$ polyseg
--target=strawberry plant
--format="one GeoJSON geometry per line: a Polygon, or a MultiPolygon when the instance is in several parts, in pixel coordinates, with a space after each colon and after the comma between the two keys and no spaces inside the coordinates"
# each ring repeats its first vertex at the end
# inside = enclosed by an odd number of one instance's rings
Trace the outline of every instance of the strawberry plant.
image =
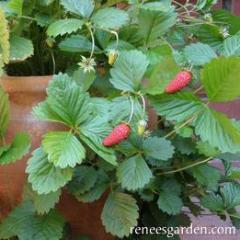
{"type": "MultiPolygon", "coordinates": [[[[12,212],[3,222],[0,227],[0,239],[6,239],[16,236],[20,239],[61,239],[65,220],[54,208],[64,188],[81,202],[92,203],[106,194],[107,198],[102,211],[101,219],[106,231],[119,238],[135,239],[130,233],[132,228],[138,226],[186,226],[190,224],[189,216],[183,211],[185,206],[196,216],[203,214],[205,208],[224,220],[228,215],[235,226],[239,226],[240,213],[236,210],[240,203],[239,169],[234,167],[233,160],[239,159],[240,135],[240,122],[235,119],[230,119],[224,114],[212,108],[212,103],[233,101],[240,96],[240,51],[239,18],[224,10],[211,10],[216,1],[197,1],[196,5],[188,2],[183,5],[174,1],[129,1],[119,7],[118,1],[64,0],[56,1],[46,1],[50,6],[56,4],[59,8],[54,21],[46,25],[46,38],[54,43],[60,56],[62,52],[68,53],[74,64],[64,72],[54,75],[48,86],[46,99],[33,109],[34,116],[43,121],[56,122],[63,125],[65,130],[48,132],[42,138],[41,146],[32,153],[27,165],[28,189],[25,193],[25,201],[12,212]],[[151,116],[149,110],[153,110],[158,120],[151,129],[151,116]],[[225,171],[221,171],[212,164],[213,159],[218,159],[225,171]]],[[[159,239],[158,236],[147,236],[147,239],[159,239]]],[[[145,236],[137,236],[136,239],[146,239],[145,236]]]]}

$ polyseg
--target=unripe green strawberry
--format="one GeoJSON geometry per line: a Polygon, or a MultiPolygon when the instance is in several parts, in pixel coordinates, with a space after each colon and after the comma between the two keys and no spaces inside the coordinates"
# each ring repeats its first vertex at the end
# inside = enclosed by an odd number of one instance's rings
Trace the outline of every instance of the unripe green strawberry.
{"type": "Polygon", "coordinates": [[[165,92],[168,93],[174,93],[179,91],[184,88],[190,83],[192,79],[192,75],[191,72],[187,71],[184,70],[184,71],[179,72],[176,76],[168,85],[165,89],[165,92]]]}
{"type": "Polygon", "coordinates": [[[131,130],[130,126],[129,125],[125,123],[121,123],[113,129],[111,133],[103,140],[103,145],[107,147],[113,146],[118,144],[128,138],[130,134],[131,130]]]}

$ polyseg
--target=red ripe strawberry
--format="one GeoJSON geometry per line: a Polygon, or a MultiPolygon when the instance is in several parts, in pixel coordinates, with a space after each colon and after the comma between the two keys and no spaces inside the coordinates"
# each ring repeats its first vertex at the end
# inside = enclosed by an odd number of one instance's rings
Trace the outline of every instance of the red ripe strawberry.
{"type": "Polygon", "coordinates": [[[125,123],[121,123],[113,129],[111,133],[103,140],[103,145],[107,147],[109,147],[118,144],[124,140],[127,139],[130,134],[131,130],[130,126],[129,125],[125,123]]]}
{"type": "Polygon", "coordinates": [[[191,72],[187,71],[180,71],[176,76],[168,85],[165,89],[165,92],[168,93],[174,93],[179,91],[184,88],[190,83],[192,79],[192,75],[191,72]]]}

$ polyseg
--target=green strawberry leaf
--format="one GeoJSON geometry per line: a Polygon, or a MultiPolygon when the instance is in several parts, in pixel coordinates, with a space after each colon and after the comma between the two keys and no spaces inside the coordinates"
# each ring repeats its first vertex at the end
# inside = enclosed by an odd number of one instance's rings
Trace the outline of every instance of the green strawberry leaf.
{"type": "MultiPolygon", "coordinates": [[[[90,52],[92,47],[92,44],[90,40],[84,36],[80,35],[70,35],[72,36],[68,37],[62,41],[60,42],[59,46],[60,50],[73,53],[77,53],[90,52]]],[[[99,50],[95,45],[95,51],[99,51],[99,50]]]]}
{"type": "Polygon", "coordinates": [[[62,187],[68,183],[72,178],[72,176],[73,172],[71,168],[59,169],[61,168],[56,168],[52,163],[48,162],[48,155],[40,148],[36,150],[33,153],[32,157],[28,160],[26,172],[29,174],[28,179],[28,180],[32,185],[33,190],[37,192],[39,194],[47,194],[51,192],[55,192],[62,187]]]}
{"type": "Polygon", "coordinates": [[[52,37],[56,37],[59,35],[63,36],[65,34],[70,34],[77,31],[77,30],[81,29],[84,23],[82,20],[71,18],[73,19],[65,19],[59,20],[53,23],[48,27],[47,31],[47,35],[52,37]]]}
{"type": "Polygon", "coordinates": [[[64,220],[62,216],[58,212],[53,210],[49,212],[49,214],[41,216],[36,214],[34,210],[35,210],[33,204],[30,201],[24,202],[13,210],[4,220],[0,226],[0,239],[8,239],[16,236],[20,239],[29,240],[57,240],[61,239],[63,234],[64,220]]]}
{"type": "Polygon", "coordinates": [[[209,209],[210,210],[214,212],[221,212],[223,211],[225,207],[224,206],[223,200],[220,195],[217,195],[213,193],[211,193],[206,195],[201,198],[201,203],[204,207],[209,209]]]}
{"type": "Polygon", "coordinates": [[[144,92],[145,92],[152,95],[157,95],[163,93],[166,87],[169,83],[176,75],[180,70],[179,66],[176,63],[174,59],[171,55],[164,56],[160,55],[157,55],[157,63],[153,65],[151,72],[148,74],[149,78],[144,85],[144,92]]]}
{"type": "Polygon", "coordinates": [[[240,205],[240,185],[237,183],[225,183],[222,189],[221,190],[221,194],[224,201],[224,204],[227,209],[231,209],[236,207],[240,205]]]}
{"type": "Polygon", "coordinates": [[[30,57],[34,54],[34,49],[32,41],[28,39],[15,35],[11,35],[10,40],[10,61],[16,62],[21,61],[23,61],[30,57]]]}
{"type": "Polygon", "coordinates": [[[27,154],[29,150],[31,145],[31,141],[29,135],[25,133],[17,133],[13,141],[7,149],[5,147],[5,151],[1,154],[0,155],[0,165],[3,165],[15,162],[15,161],[20,160],[23,156],[27,154]]]}
{"type": "Polygon", "coordinates": [[[209,45],[201,43],[195,43],[185,47],[184,52],[185,57],[186,57],[189,62],[190,63],[197,66],[201,66],[211,61],[212,59],[217,58],[217,54],[215,52],[209,45]]]}
{"type": "Polygon", "coordinates": [[[43,150],[48,154],[48,161],[52,163],[57,167],[61,168],[74,167],[78,164],[81,164],[83,160],[85,157],[85,149],[76,137],[70,132],[50,132],[46,134],[45,133],[42,143],[43,150]]]}
{"type": "Polygon", "coordinates": [[[72,13],[79,15],[83,17],[88,18],[90,17],[94,9],[94,5],[95,5],[93,0],[61,0],[60,2],[66,10],[72,13]]]}
{"type": "Polygon", "coordinates": [[[115,236],[121,238],[125,236],[129,236],[131,229],[137,225],[137,220],[139,216],[138,210],[139,210],[136,200],[130,195],[128,194],[118,192],[116,193],[110,193],[105,203],[101,217],[104,227],[105,225],[106,232],[108,232],[115,236]]]}
{"type": "Polygon", "coordinates": [[[189,170],[198,183],[207,187],[210,189],[215,189],[217,185],[219,180],[221,179],[221,175],[219,171],[215,168],[207,165],[201,165],[192,168],[189,170]]]}
{"type": "Polygon", "coordinates": [[[148,65],[148,61],[146,56],[141,52],[137,50],[132,50],[130,51],[125,51],[120,54],[115,63],[113,68],[110,70],[111,76],[110,82],[112,83],[115,88],[121,90],[126,91],[135,92],[139,91],[141,86],[141,82],[148,65]]]}
{"type": "Polygon", "coordinates": [[[130,191],[134,191],[138,190],[142,188],[147,184],[148,184],[153,176],[151,171],[145,161],[140,155],[136,155],[122,162],[117,169],[117,174],[118,182],[121,183],[122,187],[130,191]]]}
{"type": "Polygon", "coordinates": [[[82,91],[86,91],[90,88],[94,81],[96,77],[96,76],[95,72],[87,72],[85,73],[82,68],[77,69],[79,70],[74,71],[73,75],[72,77],[74,81],[79,85],[82,90],[82,91]]]}
{"type": "Polygon", "coordinates": [[[111,128],[110,127],[104,118],[98,117],[92,118],[91,116],[91,118],[81,125],[80,131],[80,135],[79,135],[82,141],[86,143],[90,148],[102,158],[109,163],[115,166],[117,165],[116,157],[113,150],[111,148],[107,148],[103,146],[102,142],[105,137],[111,132],[111,128]]]}
{"type": "Polygon", "coordinates": [[[35,209],[36,210],[38,214],[42,215],[48,213],[49,213],[50,210],[53,209],[56,203],[59,202],[60,197],[61,193],[61,190],[57,190],[59,191],[49,193],[47,194],[43,194],[39,195],[38,193],[34,192],[33,193],[33,202],[35,209]]]}
{"type": "Polygon", "coordinates": [[[95,185],[97,178],[97,174],[96,170],[92,167],[86,166],[80,166],[75,169],[72,181],[68,184],[68,189],[71,193],[77,197],[77,196],[86,192],[93,188],[94,184],[95,185]]]}
{"type": "Polygon", "coordinates": [[[180,213],[183,206],[183,203],[180,197],[173,192],[165,191],[161,191],[159,195],[158,201],[157,202],[159,209],[163,211],[170,215],[175,215],[180,213]]]}
{"type": "Polygon", "coordinates": [[[33,109],[34,115],[38,118],[42,120],[58,122],[68,125],[70,127],[75,128],[79,126],[90,116],[91,110],[90,102],[90,98],[88,93],[82,91],[81,87],[77,85],[77,83],[72,80],[68,75],[59,74],[59,75],[54,76],[53,80],[50,83],[47,90],[48,96],[47,100],[39,105],[33,109]]]}
{"type": "Polygon", "coordinates": [[[165,33],[175,24],[177,19],[177,15],[173,8],[172,7],[167,11],[158,11],[155,9],[140,8],[140,12],[138,17],[139,19],[139,33],[142,38],[143,38],[144,44],[144,45],[148,47],[150,46],[154,46],[161,36],[165,33]]]}
{"type": "Polygon", "coordinates": [[[172,157],[174,153],[174,148],[169,140],[164,139],[166,138],[151,137],[150,138],[146,138],[143,143],[143,149],[146,156],[151,157],[158,160],[166,161],[172,157]]]}
{"type": "Polygon", "coordinates": [[[178,123],[182,123],[188,121],[191,126],[195,127],[195,134],[199,136],[203,142],[208,142],[214,147],[216,147],[223,152],[228,152],[235,153],[239,151],[240,139],[240,134],[239,129],[235,126],[233,122],[227,118],[224,114],[217,112],[206,106],[200,99],[196,97],[191,93],[183,92],[183,93],[171,95],[164,95],[156,97],[152,97],[151,101],[156,111],[160,116],[164,116],[167,120],[171,121],[175,121],[178,123]]]}
{"type": "Polygon", "coordinates": [[[222,54],[227,57],[234,56],[240,56],[240,36],[238,35],[234,35],[236,36],[228,37],[228,38],[224,40],[223,45],[223,47],[222,54]]]}
{"type": "Polygon", "coordinates": [[[110,29],[116,30],[127,24],[129,20],[129,17],[127,12],[116,8],[105,8],[97,11],[92,17],[92,19],[91,19],[96,26],[97,27],[103,29],[110,29]]]}
{"type": "Polygon", "coordinates": [[[199,153],[209,157],[214,156],[218,156],[220,153],[220,151],[214,147],[212,146],[207,142],[198,142],[196,146],[197,149],[199,153]]]}
{"type": "Polygon", "coordinates": [[[11,11],[9,12],[17,15],[20,16],[22,15],[23,7],[24,0],[11,0],[7,2],[6,6],[8,11],[11,11]]]}
{"type": "Polygon", "coordinates": [[[109,186],[110,180],[108,176],[104,171],[100,170],[97,173],[97,178],[94,186],[88,191],[84,193],[75,195],[75,196],[78,200],[79,201],[86,203],[91,203],[99,199],[100,199],[103,194],[107,189],[109,186]]]}
{"type": "Polygon", "coordinates": [[[201,80],[203,84],[206,91],[208,97],[210,101],[214,101],[223,102],[230,101],[240,96],[240,76],[238,73],[240,66],[240,62],[239,58],[235,57],[231,57],[227,58],[222,57],[213,60],[206,65],[202,71],[201,80]]]}

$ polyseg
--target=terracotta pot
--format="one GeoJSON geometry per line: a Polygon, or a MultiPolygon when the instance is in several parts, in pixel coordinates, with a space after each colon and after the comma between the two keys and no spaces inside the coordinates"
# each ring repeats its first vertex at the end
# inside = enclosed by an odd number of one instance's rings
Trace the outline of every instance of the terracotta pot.
{"type": "MultiPolygon", "coordinates": [[[[46,96],[45,91],[51,76],[47,76],[45,77],[3,77],[0,79],[0,83],[9,95],[10,103],[10,123],[6,138],[7,142],[10,142],[14,136],[16,132],[22,131],[26,131],[30,134],[32,141],[32,150],[37,148],[39,145],[43,134],[50,130],[61,129],[62,126],[39,121],[32,116],[31,112],[33,106],[45,99],[46,96]]],[[[104,201],[101,200],[92,204],[81,204],[68,194],[64,192],[58,205],[58,208],[70,223],[73,235],[78,235],[85,234],[90,236],[95,240],[105,240],[112,239],[112,236],[106,234],[102,225],[100,217],[104,201]]],[[[27,155],[23,160],[17,162],[6,166],[0,167],[0,218],[5,217],[14,206],[21,202],[21,197],[23,190],[24,183],[26,179],[25,171],[27,155]]]]}

